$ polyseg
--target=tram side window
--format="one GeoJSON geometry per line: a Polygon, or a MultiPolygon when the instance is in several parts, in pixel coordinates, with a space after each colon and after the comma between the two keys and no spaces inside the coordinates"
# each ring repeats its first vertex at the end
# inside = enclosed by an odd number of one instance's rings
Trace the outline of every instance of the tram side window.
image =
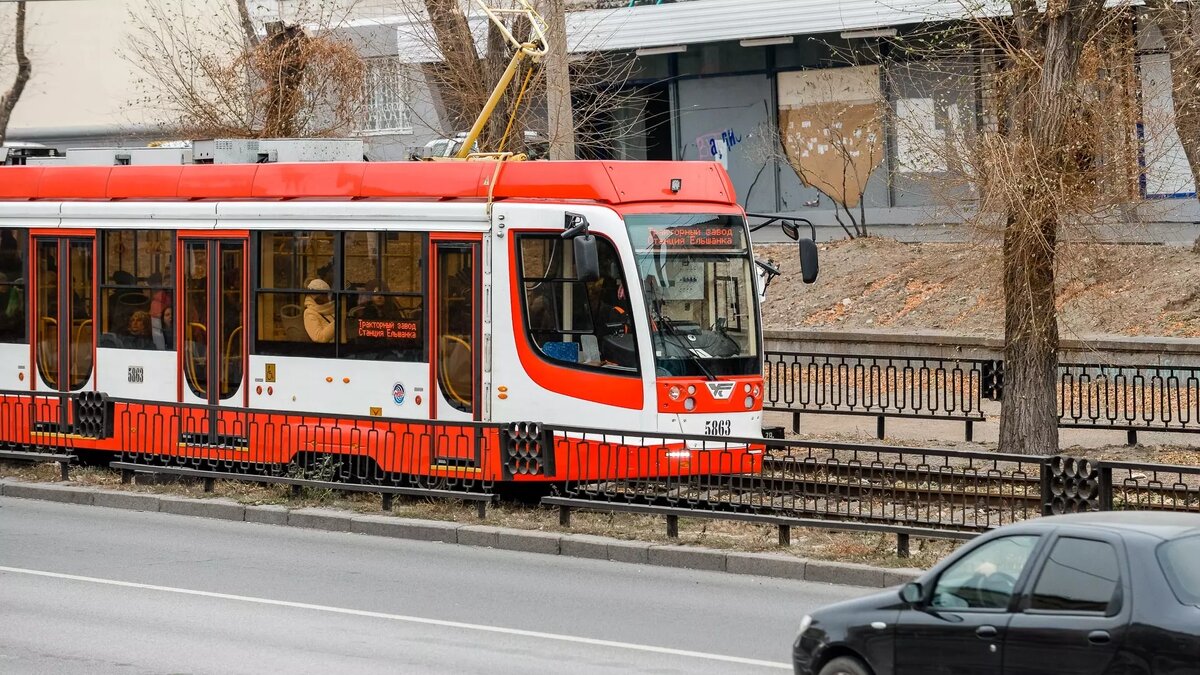
{"type": "Polygon", "coordinates": [[[339,306],[342,330],[339,343],[339,356],[349,358],[419,362],[424,361],[423,282],[422,253],[425,238],[419,233],[388,233],[356,232],[344,234],[344,277],[343,292],[346,300],[339,306]]]}
{"type": "Polygon", "coordinates": [[[139,230],[135,231],[107,231],[102,233],[100,335],[97,341],[97,347],[150,350],[175,350],[176,340],[174,253],[174,231],[139,230]]]}
{"type": "Polygon", "coordinates": [[[556,235],[519,235],[517,241],[527,332],[531,341],[546,358],[575,366],[621,372],[636,372],[638,362],[631,310],[619,258],[610,241],[597,237],[600,279],[585,284],[574,275],[573,245],[556,235]]]}
{"type": "Polygon", "coordinates": [[[402,361],[424,361],[423,260],[424,237],[419,233],[377,232],[269,232],[261,234],[259,285],[257,293],[257,354],[402,361]]]}
{"type": "Polygon", "coordinates": [[[26,327],[27,297],[25,283],[26,275],[25,271],[26,231],[12,228],[0,228],[0,343],[20,343],[26,341],[26,327]]]}

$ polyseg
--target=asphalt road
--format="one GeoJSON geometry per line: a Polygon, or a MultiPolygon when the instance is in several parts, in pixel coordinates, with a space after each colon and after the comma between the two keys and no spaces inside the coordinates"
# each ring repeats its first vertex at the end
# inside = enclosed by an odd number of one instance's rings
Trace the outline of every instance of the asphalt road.
{"type": "Polygon", "coordinates": [[[273,526],[0,498],[0,673],[490,673],[776,673],[788,670],[790,641],[801,614],[820,605],[870,592],[864,589],[511,552],[273,526]]]}

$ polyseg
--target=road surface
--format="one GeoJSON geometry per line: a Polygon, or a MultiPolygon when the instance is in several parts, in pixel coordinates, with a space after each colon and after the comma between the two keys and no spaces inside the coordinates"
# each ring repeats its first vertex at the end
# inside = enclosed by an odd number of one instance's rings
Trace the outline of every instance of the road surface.
{"type": "Polygon", "coordinates": [[[791,637],[802,614],[816,606],[870,592],[865,589],[456,546],[0,497],[0,672],[8,673],[523,673],[787,673],[791,637]]]}

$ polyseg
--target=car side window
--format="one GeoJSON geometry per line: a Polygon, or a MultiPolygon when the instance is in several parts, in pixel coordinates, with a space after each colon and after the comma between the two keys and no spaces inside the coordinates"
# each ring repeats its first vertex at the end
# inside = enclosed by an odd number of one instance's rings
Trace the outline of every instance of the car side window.
{"type": "Polygon", "coordinates": [[[1030,609],[1073,613],[1084,612],[1106,613],[1115,608],[1120,577],[1118,557],[1113,546],[1109,542],[1068,537],[1063,537],[1056,541],[1039,574],[1030,603],[1030,609]]]}
{"type": "Polygon", "coordinates": [[[1008,607],[1017,582],[1037,543],[1038,535],[1016,535],[995,539],[979,546],[954,563],[941,574],[935,586],[931,605],[936,608],[951,609],[1004,609],[1008,607]]]}

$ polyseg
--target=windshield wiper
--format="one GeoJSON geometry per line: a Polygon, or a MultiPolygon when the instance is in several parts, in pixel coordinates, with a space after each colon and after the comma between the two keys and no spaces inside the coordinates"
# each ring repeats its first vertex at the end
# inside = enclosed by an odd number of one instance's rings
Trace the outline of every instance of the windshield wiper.
{"type": "Polygon", "coordinates": [[[656,309],[656,321],[658,325],[665,328],[674,339],[677,346],[682,349],[687,358],[698,367],[708,381],[716,381],[716,377],[692,351],[686,344],[681,335],[669,319],[662,314],[661,311],[656,309]]]}

